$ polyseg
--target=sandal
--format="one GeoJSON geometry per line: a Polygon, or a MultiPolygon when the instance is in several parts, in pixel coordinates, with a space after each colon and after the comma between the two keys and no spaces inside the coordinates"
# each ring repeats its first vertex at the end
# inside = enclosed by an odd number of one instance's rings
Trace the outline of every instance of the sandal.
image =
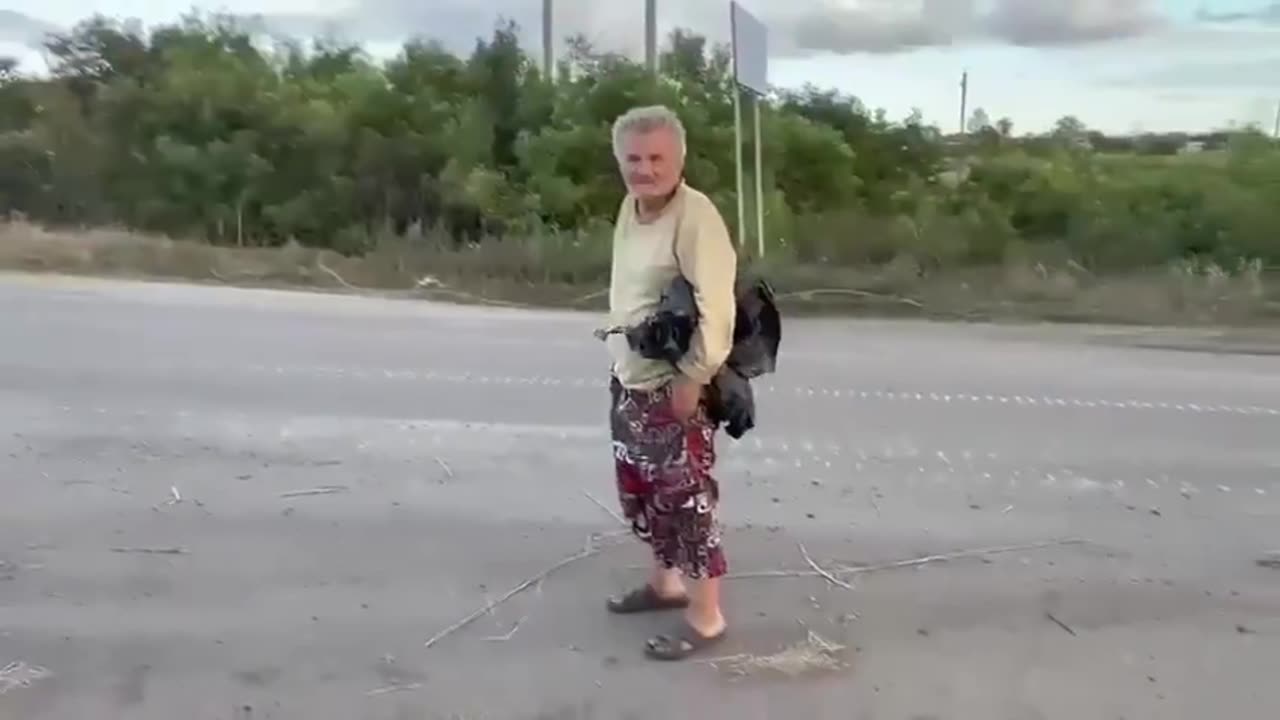
{"type": "Polygon", "coordinates": [[[647,656],[653,660],[674,661],[683,660],[700,651],[718,644],[727,634],[727,628],[714,636],[706,637],[685,621],[672,635],[658,635],[649,639],[646,643],[645,651],[647,656]]]}
{"type": "Polygon", "coordinates": [[[608,610],[615,614],[634,614],[639,613],[683,609],[688,606],[689,600],[687,596],[682,596],[678,598],[663,598],[649,585],[642,586],[620,597],[610,598],[607,604],[608,610]]]}

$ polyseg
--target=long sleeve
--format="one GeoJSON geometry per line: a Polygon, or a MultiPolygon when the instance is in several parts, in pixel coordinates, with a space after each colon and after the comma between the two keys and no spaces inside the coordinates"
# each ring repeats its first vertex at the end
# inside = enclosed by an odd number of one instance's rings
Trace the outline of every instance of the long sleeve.
{"type": "Polygon", "coordinates": [[[712,381],[732,350],[736,307],[735,284],[737,272],[737,255],[727,227],[718,209],[705,195],[686,188],[685,209],[677,230],[676,253],[681,272],[693,287],[699,315],[699,324],[691,340],[689,351],[677,365],[681,373],[699,383],[706,385],[712,381]]]}

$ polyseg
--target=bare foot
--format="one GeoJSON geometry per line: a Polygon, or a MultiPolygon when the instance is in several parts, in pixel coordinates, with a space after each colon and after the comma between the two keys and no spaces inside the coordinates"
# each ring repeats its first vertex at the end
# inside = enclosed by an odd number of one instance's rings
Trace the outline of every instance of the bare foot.
{"type": "Polygon", "coordinates": [[[690,608],[685,611],[684,618],[689,627],[704,637],[708,638],[720,636],[727,627],[727,623],[721,612],[717,609],[714,614],[696,613],[690,608]]]}

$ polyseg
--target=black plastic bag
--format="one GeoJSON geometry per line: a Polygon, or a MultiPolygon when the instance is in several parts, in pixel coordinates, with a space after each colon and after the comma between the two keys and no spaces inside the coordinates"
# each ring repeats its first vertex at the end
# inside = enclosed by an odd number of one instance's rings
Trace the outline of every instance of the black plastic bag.
{"type": "Polygon", "coordinates": [[[776,371],[777,359],[781,338],[781,321],[772,287],[764,279],[758,278],[750,282],[740,284],[736,298],[734,345],[725,363],[749,380],[776,371]]]}
{"type": "MultiPolygon", "coordinates": [[[[708,408],[712,420],[725,426],[726,433],[737,440],[755,427],[755,404],[750,379],[776,371],[777,357],[781,339],[781,322],[772,287],[764,280],[758,278],[748,282],[739,282],[736,292],[735,328],[732,348],[724,365],[713,379],[708,408]]],[[[675,365],[687,352],[699,318],[692,285],[679,274],[665,290],[655,313],[639,325],[621,330],[633,351],[648,359],[664,360],[675,365]]]]}

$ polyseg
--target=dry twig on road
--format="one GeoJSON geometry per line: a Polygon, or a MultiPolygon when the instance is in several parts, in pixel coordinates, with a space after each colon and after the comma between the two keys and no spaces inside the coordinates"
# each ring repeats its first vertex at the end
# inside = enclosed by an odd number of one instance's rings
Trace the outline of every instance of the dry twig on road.
{"type": "Polygon", "coordinates": [[[308,496],[316,496],[343,493],[350,489],[345,486],[325,486],[325,487],[285,492],[280,494],[280,498],[294,498],[308,496]]]}
{"type": "Polygon", "coordinates": [[[146,547],[113,547],[110,552],[122,554],[139,554],[162,555],[184,555],[189,553],[185,548],[179,547],[150,548],[146,547]]]}
{"type": "Polygon", "coordinates": [[[812,302],[820,295],[842,296],[885,301],[907,305],[919,309],[924,309],[924,305],[915,299],[891,294],[885,294],[846,288],[816,288],[803,290],[780,294],[775,297],[778,302],[790,299],[797,299],[808,302],[812,302]]]}
{"type": "Polygon", "coordinates": [[[335,271],[327,266],[322,259],[317,259],[317,268],[329,275],[345,288],[352,291],[360,292],[361,288],[356,287],[348,282],[335,271]]]}
{"type": "Polygon", "coordinates": [[[36,681],[48,678],[51,674],[46,668],[38,666],[32,666],[22,661],[15,661],[0,669],[0,695],[3,695],[16,688],[28,688],[36,681]]]}
{"type": "Polygon", "coordinates": [[[1084,539],[1073,538],[1028,544],[973,549],[928,556],[919,558],[869,566],[841,568],[836,575],[861,574],[886,570],[914,567],[960,559],[982,557],[1013,552],[1026,551],[1086,543],[1084,539]]]}
{"type": "Polygon", "coordinates": [[[377,696],[397,692],[410,691],[419,689],[423,687],[423,683],[413,683],[404,685],[395,685],[383,687],[368,691],[364,694],[367,696],[377,696]]]}
{"type": "MultiPolygon", "coordinates": [[[[846,576],[928,565],[960,559],[980,557],[1022,551],[1026,551],[1088,543],[1085,539],[1072,538],[1029,544],[980,548],[935,555],[868,566],[852,567],[842,567],[829,573],[838,578],[846,576]]],[[[818,570],[772,570],[730,574],[725,578],[734,580],[753,579],[819,577],[826,577],[827,572],[818,570]]]]}
{"type": "Polygon", "coordinates": [[[469,625],[517,595],[537,584],[555,572],[573,563],[598,554],[605,548],[594,544],[589,540],[587,546],[581,551],[565,558],[537,574],[527,579],[516,586],[499,598],[488,603],[457,622],[441,631],[424,643],[424,647],[428,649],[447,637],[469,625]]]}
{"type": "Polygon", "coordinates": [[[450,466],[439,456],[433,457],[434,461],[442,468],[448,480],[453,480],[455,477],[454,473],[450,466]]]}
{"type": "Polygon", "coordinates": [[[607,287],[579,297],[570,301],[569,305],[574,306],[602,297],[607,296],[609,291],[607,287]]]}
{"type": "Polygon", "coordinates": [[[590,501],[612,517],[619,525],[627,525],[629,524],[623,517],[585,490],[581,490],[582,494],[590,501]]]}
{"type": "Polygon", "coordinates": [[[829,572],[820,567],[811,557],[807,551],[803,543],[798,543],[799,550],[806,563],[820,576],[833,585],[836,585],[849,590],[853,589],[851,585],[835,577],[829,572]]]}
{"type": "Polygon", "coordinates": [[[158,511],[163,508],[177,505],[183,502],[183,499],[177,487],[175,486],[171,486],[170,491],[170,496],[167,500],[152,507],[153,510],[158,511]]]}
{"type": "Polygon", "coordinates": [[[1051,612],[1047,612],[1045,617],[1069,634],[1073,636],[1077,636],[1077,633],[1068,625],[1059,619],[1051,612]]]}
{"type": "Polygon", "coordinates": [[[520,628],[527,618],[526,615],[514,624],[512,628],[505,634],[498,636],[492,636],[486,639],[492,642],[504,642],[510,640],[520,628]]]}

